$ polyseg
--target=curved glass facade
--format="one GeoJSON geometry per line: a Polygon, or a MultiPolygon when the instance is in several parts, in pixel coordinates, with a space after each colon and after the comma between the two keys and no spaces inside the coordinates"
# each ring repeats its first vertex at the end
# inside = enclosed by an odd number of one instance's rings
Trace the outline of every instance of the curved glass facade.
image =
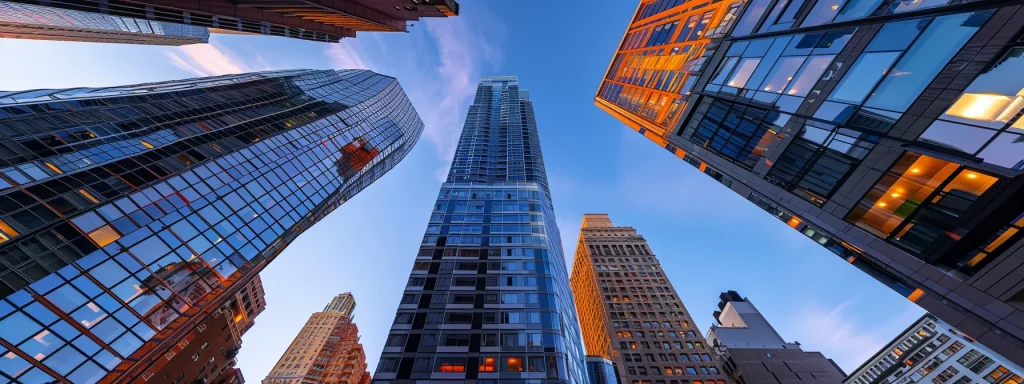
{"type": "Polygon", "coordinates": [[[617,378],[615,367],[611,361],[602,357],[596,356],[586,356],[586,365],[588,374],[589,384],[617,384],[620,382],[617,378]]]}
{"type": "Polygon", "coordinates": [[[321,71],[297,70],[225,76],[122,87],[31,91],[0,94],[0,303],[0,378],[25,383],[60,381],[88,384],[106,378],[123,381],[151,378],[182,346],[181,339],[257,275],[296,236],[392,168],[412,148],[424,126],[395,79],[364,70],[321,71]]]}
{"type": "Polygon", "coordinates": [[[586,379],[579,328],[546,177],[532,104],[525,90],[519,90],[517,77],[491,77],[482,79],[470,109],[447,180],[442,186],[374,377],[376,384],[401,384],[428,381],[433,384],[474,382],[484,384],[585,383],[586,379]]]}

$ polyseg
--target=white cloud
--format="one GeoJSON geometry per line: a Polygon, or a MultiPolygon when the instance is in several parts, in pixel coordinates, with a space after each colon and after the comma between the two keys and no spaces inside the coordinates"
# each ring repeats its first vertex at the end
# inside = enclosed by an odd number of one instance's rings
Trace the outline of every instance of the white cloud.
{"type": "MultiPolygon", "coordinates": [[[[426,29],[433,38],[437,46],[437,54],[440,62],[432,92],[436,101],[430,108],[417,108],[425,124],[424,137],[436,146],[439,157],[448,162],[453,158],[466,113],[466,108],[472,101],[484,65],[497,66],[502,60],[501,51],[494,41],[500,41],[504,30],[500,23],[490,23],[495,36],[486,37],[474,32],[464,18],[433,20],[425,21],[426,29]]],[[[439,176],[447,174],[447,168],[438,171],[439,176]]]]}
{"type": "Polygon", "coordinates": [[[871,324],[861,323],[851,308],[856,304],[856,300],[847,300],[834,307],[829,307],[811,303],[806,304],[794,315],[788,336],[801,342],[805,351],[820,351],[827,357],[833,359],[849,373],[877,352],[896,336],[893,331],[903,329],[921,316],[922,310],[916,307],[886,319],[871,319],[871,324]]]}
{"type": "Polygon", "coordinates": [[[354,45],[352,39],[344,39],[336,44],[330,43],[325,53],[332,67],[338,69],[366,69],[373,70],[374,68],[372,61],[364,55],[361,49],[356,45],[354,45]]]}
{"type": "Polygon", "coordinates": [[[257,55],[254,60],[246,61],[240,59],[235,53],[228,50],[215,43],[197,44],[178,47],[166,52],[173,65],[196,76],[213,76],[267,70],[271,68],[263,58],[257,55]]]}

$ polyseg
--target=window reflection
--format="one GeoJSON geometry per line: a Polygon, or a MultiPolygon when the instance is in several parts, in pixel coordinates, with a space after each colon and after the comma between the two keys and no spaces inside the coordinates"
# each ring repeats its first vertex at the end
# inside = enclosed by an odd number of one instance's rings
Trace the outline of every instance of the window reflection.
{"type": "Polygon", "coordinates": [[[829,100],[842,101],[857,104],[861,103],[879,80],[888,72],[889,68],[899,55],[899,52],[886,52],[882,53],[864,53],[854,63],[828,98],[829,100]]]}
{"type": "Polygon", "coordinates": [[[772,167],[766,179],[820,207],[824,204],[839,185],[847,176],[863,159],[879,140],[878,136],[858,132],[841,128],[832,127],[815,122],[821,126],[804,125],[799,134],[785,150],[772,167]]]}
{"type": "Polygon", "coordinates": [[[865,105],[895,111],[905,111],[924,89],[960,49],[988,19],[993,11],[981,11],[979,12],[942,16],[936,18],[886,75],[865,105]]]}

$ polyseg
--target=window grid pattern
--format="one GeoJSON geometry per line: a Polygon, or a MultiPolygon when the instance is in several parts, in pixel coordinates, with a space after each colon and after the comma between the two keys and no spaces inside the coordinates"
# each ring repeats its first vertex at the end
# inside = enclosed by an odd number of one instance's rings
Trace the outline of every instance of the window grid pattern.
{"type": "Polygon", "coordinates": [[[482,80],[469,111],[447,180],[442,186],[372,382],[379,384],[408,384],[427,380],[472,381],[479,383],[585,383],[584,356],[579,340],[580,334],[544,168],[532,104],[515,77],[490,77],[482,80]]]}
{"type": "Polygon", "coordinates": [[[36,132],[4,131],[3,144],[57,137],[53,115],[82,113],[115,118],[117,109],[136,109],[134,130],[108,123],[111,130],[66,147],[44,146],[3,155],[10,166],[2,171],[8,184],[0,197],[29,207],[19,211],[2,210],[5,232],[13,236],[0,245],[0,278],[4,300],[0,300],[0,355],[19,364],[0,366],[0,377],[23,382],[66,380],[77,383],[92,383],[106,376],[143,377],[159,370],[165,360],[159,354],[253,280],[258,272],[299,234],[395,165],[410,149],[422,130],[422,123],[395,79],[360,70],[294,71],[154,84],[129,96],[85,98],[6,106],[0,125],[8,127],[27,122],[36,132]],[[26,164],[39,168],[40,158],[91,147],[109,150],[88,153],[79,169],[46,167],[43,174],[24,173],[26,164]],[[168,132],[178,139],[170,142],[155,141],[126,152],[108,144],[139,142],[135,136],[157,131],[168,132]],[[52,200],[74,195],[82,190],[91,197],[60,205],[52,200]],[[46,213],[33,221],[18,219],[23,211],[46,213]],[[30,179],[15,180],[14,173],[30,179]]]}

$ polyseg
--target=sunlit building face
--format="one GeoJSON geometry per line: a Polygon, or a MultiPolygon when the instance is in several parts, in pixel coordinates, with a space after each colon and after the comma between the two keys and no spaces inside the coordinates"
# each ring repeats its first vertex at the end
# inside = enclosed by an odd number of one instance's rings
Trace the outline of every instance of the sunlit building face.
{"type": "MultiPolygon", "coordinates": [[[[103,379],[134,380],[154,377],[203,327],[230,319],[233,336],[247,330],[255,313],[244,301],[263,292],[252,287],[258,273],[299,234],[396,165],[412,147],[422,131],[422,123],[395,79],[364,70],[321,71],[295,70],[225,76],[100,89],[85,88],[7,93],[0,97],[0,154],[5,161],[0,170],[0,361],[0,377],[13,381],[90,383],[103,379]]],[[[232,355],[205,356],[227,350],[196,352],[221,372],[232,355]]]]}
{"type": "Polygon", "coordinates": [[[956,9],[948,2],[897,1],[750,0],[714,33],[704,33],[699,71],[687,73],[686,85],[666,98],[679,96],[679,107],[661,127],[658,99],[629,89],[645,85],[662,54],[643,32],[699,7],[702,1],[674,2],[660,13],[643,11],[668,0],[643,1],[620,50],[609,69],[596,97],[598,106],[696,168],[904,296],[956,327],[972,329],[972,337],[1007,356],[1024,356],[1024,321],[1013,316],[1024,297],[1024,275],[1014,272],[1024,261],[1024,204],[1021,200],[1024,165],[1024,75],[1024,48],[1016,39],[1023,31],[1015,7],[996,4],[956,9]],[[629,62],[629,49],[639,49],[639,59],[629,62]],[[640,104],[635,94],[648,101],[640,104]]]}

